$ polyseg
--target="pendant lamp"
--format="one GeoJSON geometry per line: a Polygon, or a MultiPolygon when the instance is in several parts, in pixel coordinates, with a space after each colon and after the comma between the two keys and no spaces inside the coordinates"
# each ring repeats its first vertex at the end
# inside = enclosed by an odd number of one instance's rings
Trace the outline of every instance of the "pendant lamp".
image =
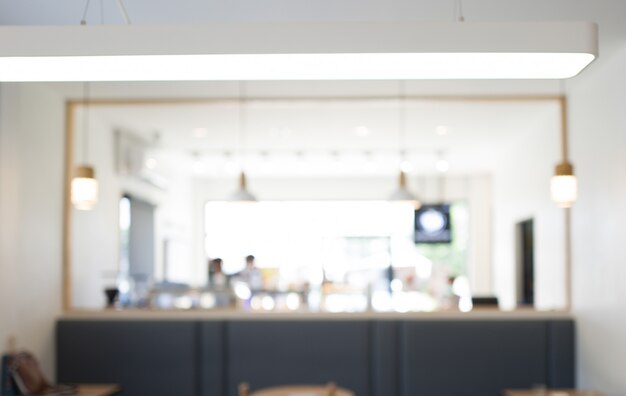
{"type": "Polygon", "coordinates": [[[82,157],[83,163],[75,167],[73,178],[71,184],[71,201],[75,208],[79,210],[91,210],[97,204],[99,191],[97,179],[95,177],[95,172],[94,167],[88,164],[87,159],[89,130],[88,119],[88,109],[89,83],[85,82],[83,86],[84,93],[83,98],[83,120],[84,124],[83,128],[82,157]]]}
{"type": "Polygon", "coordinates": [[[389,196],[388,201],[401,201],[414,202],[418,202],[418,201],[415,195],[411,193],[407,187],[406,178],[406,174],[404,171],[400,170],[398,181],[398,188],[389,196]]]}
{"type": "Polygon", "coordinates": [[[561,139],[562,159],[561,163],[557,164],[555,168],[555,174],[551,179],[550,191],[552,200],[561,208],[571,208],[577,199],[578,191],[578,184],[577,179],[574,173],[573,165],[569,162],[568,151],[567,98],[561,99],[561,139]]]}
{"type": "Polygon", "coordinates": [[[406,173],[403,169],[403,165],[406,163],[405,152],[403,148],[406,144],[406,127],[405,123],[406,101],[406,97],[404,87],[404,83],[400,81],[399,85],[400,101],[398,108],[398,127],[399,147],[401,155],[398,184],[398,188],[389,196],[388,200],[398,202],[408,202],[413,204],[418,209],[421,205],[419,199],[407,188],[406,173]]]}
{"type": "Polygon", "coordinates": [[[244,135],[247,128],[246,121],[246,117],[243,99],[244,91],[243,83],[239,82],[238,106],[239,110],[239,126],[238,124],[239,151],[238,160],[240,164],[241,170],[239,178],[239,185],[237,190],[229,197],[228,201],[239,202],[256,202],[257,200],[255,196],[247,189],[247,179],[243,169],[242,154],[244,135]]]}
{"type": "Polygon", "coordinates": [[[230,197],[229,201],[246,202],[256,202],[257,200],[255,196],[248,191],[247,186],[246,174],[242,171],[239,178],[239,189],[233,193],[230,197]]]}

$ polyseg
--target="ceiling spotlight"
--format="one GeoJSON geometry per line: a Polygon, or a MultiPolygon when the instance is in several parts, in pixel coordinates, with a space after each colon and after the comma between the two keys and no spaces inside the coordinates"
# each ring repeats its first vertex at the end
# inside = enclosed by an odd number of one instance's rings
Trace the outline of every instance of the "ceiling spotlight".
{"type": "Polygon", "coordinates": [[[365,165],[367,171],[372,172],[377,170],[378,168],[378,164],[371,151],[367,151],[364,153],[365,165]]]}
{"type": "Polygon", "coordinates": [[[437,135],[442,136],[444,136],[448,134],[448,127],[444,125],[440,125],[436,127],[436,131],[437,135]]]}
{"type": "Polygon", "coordinates": [[[441,158],[437,160],[436,164],[436,168],[438,172],[444,173],[448,171],[450,166],[448,161],[442,158],[441,158]]]}
{"type": "Polygon", "coordinates": [[[268,152],[266,151],[262,151],[259,155],[261,160],[259,164],[261,171],[265,173],[269,173],[274,170],[274,164],[268,152]]]}
{"type": "Polygon", "coordinates": [[[369,136],[371,132],[369,128],[365,126],[359,126],[354,129],[354,134],[359,137],[365,137],[369,136]]]}
{"type": "Polygon", "coordinates": [[[269,137],[273,139],[282,139],[287,138],[291,136],[292,132],[289,128],[285,127],[273,127],[269,129],[269,137]]]}
{"type": "Polygon", "coordinates": [[[192,166],[192,170],[194,174],[201,174],[204,170],[204,163],[199,153],[195,152],[191,154],[193,158],[192,166]]]}
{"type": "Polygon", "coordinates": [[[157,167],[158,163],[158,161],[154,158],[152,157],[148,157],[145,161],[145,167],[148,169],[154,169],[157,167]]]}
{"type": "Polygon", "coordinates": [[[196,138],[205,138],[208,134],[208,130],[205,128],[201,128],[194,128],[192,132],[193,136],[196,138]]]}
{"type": "Polygon", "coordinates": [[[231,159],[230,159],[225,162],[224,167],[225,172],[229,174],[235,174],[238,170],[239,168],[236,162],[231,159]]]}
{"type": "Polygon", "coordinates": [[[402,172],[406,173],[410,173],[414,168],[413,163],[406,159],[403,159],[400,163],[400,168],[402,172]]]}
{"type": "Polygon", "coordinates": [[[201,161],[197,160],[193,162],[192,169],[192,170],[194,174],[201,174],[203,170],[203,165],[201,161]]]}
{"type": "Polygon", "coordinates": [[[229,151],[225,151],[223,155],[223,170],[228,174],[235,174],[239,171],[239,167],[235,160],[233,158],[233,154],[229,151]]]}

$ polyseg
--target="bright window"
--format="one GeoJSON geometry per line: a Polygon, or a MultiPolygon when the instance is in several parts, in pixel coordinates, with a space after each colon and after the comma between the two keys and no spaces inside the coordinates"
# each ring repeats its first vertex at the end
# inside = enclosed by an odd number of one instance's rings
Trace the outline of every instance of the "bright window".
{"type": "MultiPolygon", "coordinates": [[[[406,274],[407,269],[422,278],[430,278],[433,274],[445,277],[465,274],[469,230],[466,205],[462,203],[452,205],[454,243],[429,246],[413,244],[414,210],[410,204],[394,203],[383,201],[270,201],[254,203],[208,202],[205,207],[205,251],[208,258],[223,258],[225,273],[235,273],[244,268],[244,257],[250,254],[256,256],[257,266],[267,273],[273,273],[276,280],[273,287],[284,288],[306,284],[312,287],[319,286],[325,279],[334,283],[342,283],[358,289],[372,287],[389,287],[389,281],[399,274],[406,274]]],[[[427,281],[415,286],[427,290],[429,286],[427,281]]]]}

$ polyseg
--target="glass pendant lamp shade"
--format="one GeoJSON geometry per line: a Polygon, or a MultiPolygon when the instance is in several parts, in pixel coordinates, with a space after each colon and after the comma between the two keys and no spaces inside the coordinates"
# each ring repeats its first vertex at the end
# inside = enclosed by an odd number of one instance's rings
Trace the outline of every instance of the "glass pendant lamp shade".
{"type": "Polygon", "coordinates": [[[74,177],[71,183],[71,201],[75,208],[79,210],[91,210],[97,204],[98,198],[98,183],[95,177],[95,172],[93,167],[86,165],[81,165],[76,168],[74,177]]]}
{"type": "Polygon", "coordinates": [[[244,172],[241,172],[239,182],[239,189],[229,197],[229,201],[238,202],[256,202],[257,200],[255,196],[247,190],[247,182],[246,177],[244,172]]]}
{"type": "Polygon", "coordinates": [[[578,193],[578,185],[576,176],[573,173],[573,166],[568,163],[564,163],[557,165],[555,175],[551,179],[551,185],[550,187],[552,200],[561,208],[571,208],[576,201],[578,193]]]}
{"type": "Polygon", "coordinates": [[[571,208],[577,199],[578,191],[578,184],[576,176],[574,174],[574,169],[572,164],[569,160],[568,139],[568,102],[566,97],[562,97],[561,102],[561,151],[562,158],[561,162],[556,165],[554,175],[551,179],[550,188],[551,198],[559,208],[571,208]]]}
{"type": "Polygon", "coordinates": [[[89,131],[89,118],[87,113],[89,109],[89,105],[88,101],[89,95],[89,82],[83,82],[83,121],[84,123],[82,131],[82,164],[76,166],[71,183],[71,202],[76,209],[83,211],[92,210],[97,203],[98,199],[99,191],[98,181],[96,180],[94,166],[88,165],[89,131]]]}
{"type": "Polygon", "coordinates": [[[399,177],[399,182],[398,189],[391,194],[388,199],[389,201],[398,202],[408,202],[412,204],[417,210],[421,205],[421,204],[417,197],[409,191],[406,185],[406,176],[405,172],[401,171],[399,177]]]}

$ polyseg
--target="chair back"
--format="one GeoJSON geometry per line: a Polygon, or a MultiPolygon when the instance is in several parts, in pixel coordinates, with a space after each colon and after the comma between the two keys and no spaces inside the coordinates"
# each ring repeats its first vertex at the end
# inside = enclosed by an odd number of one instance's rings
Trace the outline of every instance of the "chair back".
{"type": "Polygon", "coordinates": [[[29,352],[23,351],[11,356],[9,363],[9,370],[14,383],[21,394],[27,395],[34,394],[42,394],[51,388],[51,387],[40,368],[37,359],[29,352]]]}
{"type": "Polygon", "coordinates": [[[248,384],[244,383],[240,384],[239,389],[239,396],[356,396],[353,392],[347,389],[337,387],[337,385],[332,382],[326,385],[296,385],[280,386],[262,389],[251,392],[248,384]]]}

